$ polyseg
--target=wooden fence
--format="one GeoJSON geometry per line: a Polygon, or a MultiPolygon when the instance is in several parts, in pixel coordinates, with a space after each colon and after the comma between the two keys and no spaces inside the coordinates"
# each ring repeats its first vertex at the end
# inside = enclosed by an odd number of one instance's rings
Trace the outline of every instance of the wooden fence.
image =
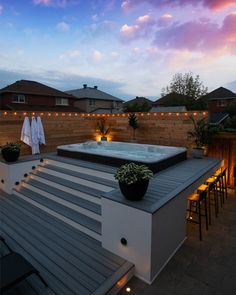
{"type": "MultiPolygon", "coordinates": [[[[45,129],[46,145],[40,148],[42,153],[55,151],[57,146],[65,144],[76,143],[82,142],[88,140],[95,140],[100,137],[96,130],[97,123],[100,118],[105,117],[106,125],[111,127],[110,140],[129,142],[133,136],[133,130],[128,124],[128,114],[111,114],[107,115],[98,114],[60,113],[37,113],[15,112],[0,112],[0,145],[10,142],[20,141],[20,135],[23,122],[25,116],[36,116],[40,115],[45,129]]],[[[189,119],[189,115],[193,115],[196,119],[209,115],[205,112],[185,112],[181,113],[137,113],[139,127],[136,131],[135,137],[138,143],[143,143],[176,146],[183,146],[191,149],[192,144],[187,135],[187,132],[192,129],[192,124],[189,119]]],[[[235,138],[227,138],[219,137],[209,149],[209,155],[223,157],[230,168],[230,183],[233,184],[233,167],[235,164],[235,138]]],[[[21,154],[31,154],[31,149],[23,143],[21,154]]]]}
{"type": "Polygon", "coordinates": [[[215,137],[213,141],[209,147],[208,154],[208,156],[216,157],[220,157],[224,159],[224,163],[227,168],[228,166],[228,181],[229,185],[233,188],[234,184],[234,167],[236,167],[236,133],[220,133],[215,137]]]}

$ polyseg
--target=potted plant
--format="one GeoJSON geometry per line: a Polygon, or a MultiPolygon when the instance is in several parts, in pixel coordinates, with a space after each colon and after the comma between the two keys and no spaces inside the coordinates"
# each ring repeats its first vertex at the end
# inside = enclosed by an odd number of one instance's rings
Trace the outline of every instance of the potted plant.
{"type": "Polygon", "coordinates": [[[147,166],[143,165],[136,164],[131,162],[132,163],[125,164],[118,168],[115,174],[115,179],[118,180],[119,186],[122,193],[126,198],[133,201],[142,199],[146,192],[148,187],[149,181],[153,176],[153,173],[147,166]]]}
{"type": "Polygon", "coordinates": [[[101,136],[101,141],[107,141],[107,135],[110,133],[111,129],[110,127],[106,127],[106,123],[105,118],[100,119],[97,123],[97,129],[101,136]]]}
{"type": "Polygon", "coordinates": [[[128,117],[128,122],[130,127],[132,127],[133,131],[133,137],[132,141],[136,141],[135,134],[135,132],[138,127],[138,121],[137,117],[135,113],[130,113],[128,117]]]}
{"type": "Polygon", "coordinates": [[[195,120],[191,115],[189,118],[192,121],[193,125],[193,130],[189,131],[188,132],[189,137],[192,138],[195,144],[195,146],[192,151],[192,156],[195,158],[202,158],[204,155],[206,147],[210,140],[211,134],[209,126],[206,118],[203,118],[196,121],[195,120]]]}
{"type": "Polygon", "coordinates": [[[20,153],[21,145],[18,143],[7,143],[7,144],[1,147],[1,153],[6,162],[14,162],[18,160],[20,153]]]}

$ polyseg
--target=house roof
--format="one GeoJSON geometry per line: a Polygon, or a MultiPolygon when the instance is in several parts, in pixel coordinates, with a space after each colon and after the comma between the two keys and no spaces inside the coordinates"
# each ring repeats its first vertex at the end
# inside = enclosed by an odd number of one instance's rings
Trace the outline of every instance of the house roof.
{"type": "Polygon", "coordinates": [[[157,100],[153,103],[156,106],[160,106],[158,105],[163,106],[169,104],[171,102],[175,101],[175,103],[178,103],[178,100],[182,105],[183,101],[183,100],[187,100],[191,99],[190,97],[185,95],[174,92],[172,92],[168,94],[157,100]]]}
{"type": "Polygon", "coordinates": [[[123,113],[123,110],[122,109],[112,108],[98,108],[94,110],[89,113],[96,114],[112,114],[123,113]]]}
{"type": "Polygon", "coordinates": [[[111,95],[98,89],[97,86],[92,87],[88,87],[87,84],[84,84],[84,87],[79,89],[69,90],[65,92],[68,94],[70,94],[74,96],[78,99],[91,99],[102,100],[115,101],[124,102],[121,99],[111,95]]]}
{"type": "Polygon", "coordinates": [[[187,110],[185,106],[176,106],[164,107],[158,106],[160,107],[152,107],[150,111],[148,112],[186,112],[187,110]]]}
{"type": "Polygon", "coordinates": [[[212,100],[229,99],[236,99],[236,93],[233,92],[223,87],[220,87],[216,89],[202,97],[209,99],[207,100],[212,100]]]}
{"type": "Polygon", "coordinates": [[[0,88],[0,93],[8,93],[27,94],[31,94],[49,96],[59,97],[70,98],[74,98],[73,96],[61,91],[43,84],[35,81],[25,80],[19,80],[14,83],[7,86],[1,89],[0,88]]]}
{"type": "Polygon", "coordinates": [[[152,105],[153,101],[150,100],[144,97],[140,97],[136,96],[136,98],[130,100],[125,102],[125,104],[140,104],[147,103],[148,105],[152,105]]]}
{"type": "Polygon", "coordinates": [[[210,124],[217,125],[221,123],[226,120],[229,116],[229,114],[224,112],[217,112],[213,113],[210,113],[209,122],[210,124]]]}

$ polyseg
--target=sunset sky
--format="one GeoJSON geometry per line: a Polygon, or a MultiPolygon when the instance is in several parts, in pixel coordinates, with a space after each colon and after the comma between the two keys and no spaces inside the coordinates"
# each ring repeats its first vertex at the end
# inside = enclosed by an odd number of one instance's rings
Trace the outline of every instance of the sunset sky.
{"type": "Polygon", "coordinates": [[[160,96],[161,88],[167,85],[175,73],[183,73],[191,71],[194,75],[199,74],[202,81],[210,90],[223,86],[236,92],[236,0],[60,0],[0,0],[0,88],[21,79],[35,80],[62,90],[81,88],[84,82],[91,86],[98,85],[99,89],[124,99],[130,99],[136,96],[143,96],[155,99],[160,96]]]}

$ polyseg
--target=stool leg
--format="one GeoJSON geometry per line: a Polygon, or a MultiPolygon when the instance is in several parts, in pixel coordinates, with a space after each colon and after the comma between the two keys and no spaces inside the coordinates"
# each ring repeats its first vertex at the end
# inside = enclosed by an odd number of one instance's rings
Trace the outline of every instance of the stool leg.
{"type": "Polygon", "coordinates": [[[206,230],[208,230],[208,213],[207,204],[207,200],[208,199],[204,198],[204,207],[205,211],[206,225],[206,230]]]}
{"type": "Polygon", "coordinates": [[[209,217],[208,221],[209,219],[209,225],[211,225],[211,206],[210,197],[210,193],[209,189],[207,195],[208,201],[208,205],[209,217]]]}
{"type": "Polygon", "coordinates": [[[202,240],[202,235],[201,220],[201,212],[200,201],[197,202],[198,212],[199,226],[199,239],[202,240]]]}
{"type": "Polygon", "coordinates": [[[226,170],[225,171],[225,172],[223,176],[224,185],[225,195],[226,201],[228,196],[227,193],[227,183],[226,170]]]}

